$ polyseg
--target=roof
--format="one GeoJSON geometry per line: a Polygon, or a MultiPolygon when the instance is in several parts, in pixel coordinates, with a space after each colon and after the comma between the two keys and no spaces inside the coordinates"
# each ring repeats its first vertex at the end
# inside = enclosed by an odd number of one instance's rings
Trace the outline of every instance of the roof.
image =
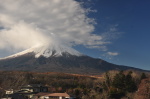
{"type": "Polygon", "coordinates": [[[29,85],[22,86],[22,88],[26,88],[39,87],[47,87],[41,84],[31,84],[29,85]]]}
{"type": "Polygon", "coordinates": [[[36,96],[44,96],[50,93],[39,92],[41,93],[37,93],[36,96]]]}
{"type": "Polygon", "coordinates": [[[35,95],[38,96],[56,96],[67,97],[71,97],[66,93],[39,93],[35,95]]]}
{"type": "Polygon", "coordinates": [[[9,90],[4,90],[7,91],[13,91],[13,89],[7,89],[9,90]]]}

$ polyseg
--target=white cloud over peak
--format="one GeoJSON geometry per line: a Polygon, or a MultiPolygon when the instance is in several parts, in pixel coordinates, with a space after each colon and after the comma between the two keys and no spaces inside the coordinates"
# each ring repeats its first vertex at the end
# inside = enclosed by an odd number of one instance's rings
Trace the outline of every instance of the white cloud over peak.
{"type": "MultiPolygon", "coordinates": [[[[118,32],[117,29],[117,25],[115,25],[111,27],[104,33],[99,33],[100,35],[95,34],[93,33],[95,29],[94,24],[95,26],[96,22],[94,18],[89,18],[87,15],[90,13],[96,13],[97,11],[90,8],[83,8],[82,3],[80,3],[74,0],[0,0],[0,51],[6,50],[10,50],[14,52],[17,52],[38,45],[46,43],[60,44],[64,44],[70,46],[83,45],[88,48],[92,48],[99,49],[103,51],[107,51],[107,47],[106,45],[111,43],[110,39],[115,38],[118,32]],[[52,33],[54,34],[56,35],[52,35],[52,33]]],[[[117,56],[117,53],[109,52],[108,51],[107,55],[112,56],[117,56]]]]}
{"type": "Polygon", "coordinates": [[[6,48],[13,47],[13,49],[24,49],[29,48],[33,46],[36,46],[37,44],[41,44],[51,40],[48,40],[50,39],[45,37],[47,36],[42,35],[42,31],[41,31],[38,29],[37,29],[30,24],[26,24],[25,22],[20,22],[7,29],[4,29],[0,31],[0,48],[4,48],[4,49],[6,48]]]}
{"type": "Polygon", "coordinates": [[[100,49],[102,45],[106,43],[105,41],[104,43],[102,36],[97,35],[92,33],[94,30],[94,24],[97,23],[93,20],[95,19],[89,18],[87,17],[87,13],[92,10],[81,7],[80,3],[76,1],[72,0],[0,0],[0,27],[4,29],[0,29],[0,49],[5,49],[12,48],[17,50],[20,49],[26,49],[35,45],[48,42],[55,43],[56,39],[54,42],[51,36],[51,32],[58,36],[61,40],[61,41],[70,46],[78,45],[79,44],[87,46],[91,48],[94,48],[99,46],[100,49]]]}

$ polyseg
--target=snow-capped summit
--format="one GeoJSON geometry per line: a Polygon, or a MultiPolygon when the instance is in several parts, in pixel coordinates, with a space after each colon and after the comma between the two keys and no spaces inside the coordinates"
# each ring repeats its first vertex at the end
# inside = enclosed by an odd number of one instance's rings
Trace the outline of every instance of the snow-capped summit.
{"type": "Polygon", "coordinates": [[[53,44],[49,45],[46,46],[44,45],[34,48],[33,48],[35,55],[36,59],[37,58],[42,55],[43,56],[48,57],[53,56],[57,56],[55,57],[60,56],[61,56],[65,53],[72,55],[79,56],[83,55],[82,54],[74,49],[73,48],[62,45],[58,45],[53,44]]]}
{"type": "Polygon", "coordinates": [[[43,44],[45,45],[40,45],[33,47],[21,52],[15,54],[4,58],[3,59],[9,58],[13,58],[16,57],[30,53],[34,53],[35,54],[35,58],[37,58],[41,56],[43,56],[47,58],[53,56],[58,57],[63,55],[64,54],[68,54],[77,56],[81,56],[84,54],[82,54],[76,50],[70,47],[63,45],[48,44],[43,44]]]}
{"type": "Polygon", "coordinates": [[[65,45],[68,45],[64,43],[64,41],[59,38],[59,36],[53,33],[51,33],[50,40],[43,44],[44,43],[40,44],[39,44],[33,47],[26,50],[10,56],[3,58],[4,59],[17,57],[23,55],[30,53],[34,53],[35,54],[35,58],[37,58],[41,56],[43,56],[47,58],[53,56],[57,57],[59,56],[63,56],[61,55],[66,54],[78,56],[80,56],[84,55],[74,49],[68,46],[65,45]]]}

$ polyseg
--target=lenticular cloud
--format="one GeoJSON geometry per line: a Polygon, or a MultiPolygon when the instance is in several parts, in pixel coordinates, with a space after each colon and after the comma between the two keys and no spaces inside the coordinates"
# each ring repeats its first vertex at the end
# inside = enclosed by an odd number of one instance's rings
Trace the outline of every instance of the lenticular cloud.
{"type": "Polygon", "coordinates": [[[105,42],[102,42],[102,37],[91,33],[94,31],[94,23],[95,23],[94,19],[89,18],[85,15],[87,15],[87,10],[81,6],[79,2],[72,0],[0,0],[0,49],[7,49],[12,48],[17,50],[20,49],[26,49],[32,47],[36,45],[45,43],[49,42],[55,44],[55,42],[59,43],[58,41],[67,45],[72,46],[80,44],[83,45],[90,47],[94,47],[98,45],[101,45],[105,42]],[[57,36],[58,36],[56,39],[52,38],[51,33],[53,33],[57,36]]]}

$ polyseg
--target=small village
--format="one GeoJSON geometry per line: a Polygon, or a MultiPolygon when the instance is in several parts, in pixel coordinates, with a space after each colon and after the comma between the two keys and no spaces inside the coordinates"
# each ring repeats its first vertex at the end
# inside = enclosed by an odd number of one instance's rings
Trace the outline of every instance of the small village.
{"type": "Polygon", "coordinates": [[[41,73],[23,72],[19,72],[1,71],[0,74],[0,99],[150,99],[150,78],[149,74],[127,71],[110,71],[104,74],[101,78],[97,78],[86,76],[73,75],[61,73],[41,73]]]}
{"type": "Polygon", "coordinates": [[[11,89],[4,91],[6,92],[4,97],[0,99],[76,99],[76,98],[66,93],[52,93],[48,91],[48,86],[46,86],[39,84],[29,84],[31,85],[26,85],[21,87],[20,90],[14,91],[16,90],[11,89]]]}

